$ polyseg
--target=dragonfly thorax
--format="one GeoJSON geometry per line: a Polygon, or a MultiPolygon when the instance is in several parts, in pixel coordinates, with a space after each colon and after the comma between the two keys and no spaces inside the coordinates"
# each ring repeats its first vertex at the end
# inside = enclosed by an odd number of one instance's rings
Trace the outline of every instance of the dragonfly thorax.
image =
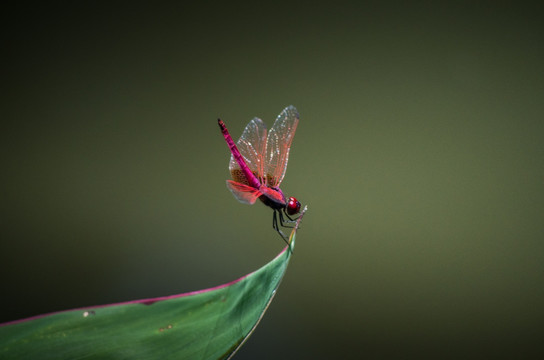
{"type": "Polygon", "coordinates": [[[282,209],[286,207],[287,203],[285,197],[282,192],[279,188],[274,188],[265,186],[261,186],[259,190],[262,194],[259,198],[264,204],[276,210],[282,209]]]}
{"type": "Polygon", "coordinates": [[[294,215],[300,213],[301,204],[295,197],[291,197],[286,201],[285,197],[280,188],[262,186],[259,190],[262,194],[259,198],[264,204],[276,210],[284,209],[288,215],[294,215]]]}

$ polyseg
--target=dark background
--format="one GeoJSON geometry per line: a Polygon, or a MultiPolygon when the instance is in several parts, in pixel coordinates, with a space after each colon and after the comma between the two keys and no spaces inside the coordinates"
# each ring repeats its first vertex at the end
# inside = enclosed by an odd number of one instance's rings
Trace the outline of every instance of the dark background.
{"type": "Polygon", "coordinates": [[[257,330],[235,358],[240,359],[422,358],[525,357],[543,354],[544,288],[544,59],[543,14],[537,6],[489,2],[353,3],[334,2],[321,5],[206,3],[190,6],[133,2],[122,5],[67,4],[5,8],[3,31],[1,225],[2,302],[0,322],[58,310],[180,293],[226,283],[260,267],[275,256],[285,245],[271,227],[271,211],[259,203],[252,207],[237,203],[227,189],[229,152],[215,121],[222,117],[236,140],[251,117],[258,116],[270,125],[284,106],[295,104],[301,116],[282,190],[309,205],[291,264],[276,297],[257,330]]]}

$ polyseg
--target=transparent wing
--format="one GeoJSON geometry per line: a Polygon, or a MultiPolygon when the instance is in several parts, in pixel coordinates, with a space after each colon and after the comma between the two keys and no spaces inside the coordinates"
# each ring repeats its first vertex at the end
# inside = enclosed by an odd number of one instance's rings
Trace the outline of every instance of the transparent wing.
{"type": "Polygon", "coordinates": [[[290,147],[299,121],[299,114],[294,106],[289,106],[280,113],[268,134],[264,172],[266,174],[264,183],[272,187],[279,187],[284,177],[288,160],[290,147]]]}
{"type": "Polygon", "coordinates": [[[238,201],[245,204],[254,204],[258,197],[262,195],[262,193],[254,188],[250,186],[230,180],[226,180],[227,187],[238,201]]]}
{"type": "MultiPolygon", "coordinates": [[[[262,182],[262,178],[264,171],[264,157],[266,146],[266,139],[267,131],[266,126],[262,120],[258,118],[255,118],[250,121],[244,130],[236,145],[248,166],[256,176],[262,182]]],[[[231,156],[229,165],[229,169],[233,175],[240,167],[232,155],[231,156]]]]}

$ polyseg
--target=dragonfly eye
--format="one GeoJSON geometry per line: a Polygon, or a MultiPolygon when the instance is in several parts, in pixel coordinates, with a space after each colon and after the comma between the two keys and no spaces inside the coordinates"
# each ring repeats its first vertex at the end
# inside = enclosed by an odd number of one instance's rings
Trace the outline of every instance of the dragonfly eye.
{"type": "Polygon", "coordinates": [[[286,211],[288,215],[292,215],[296,214],[300,212],[301,204],[296,198],[292,197],[290,197],[287,204],[286,211]]]}

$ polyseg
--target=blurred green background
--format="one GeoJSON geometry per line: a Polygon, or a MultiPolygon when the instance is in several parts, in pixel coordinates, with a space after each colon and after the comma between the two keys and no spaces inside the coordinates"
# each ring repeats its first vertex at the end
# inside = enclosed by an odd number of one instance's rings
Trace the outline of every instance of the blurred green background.
{"type": "Polygon", "coordinates": [[[272,305],[254,334],[235,358],[266,359],[525,357],[544,352],[542,325],[544,321],[544,28],[540,8],[524,4],[466,3],[331,3],[322,5],[207,3],[189,6],[138,2],[124,6],[84,4],[42,5],[4,10],[13,25],[3,31],[2,167],[1,260],[3,276],[1,322],[58,310],[180,293],[226,283],[260,267],[275,256],[285,245],[271,227],[272,212],[262,205],[240,205],[225,187],[230,154],[215,121],[221,116],[236,140],[254,115],[270,125],[285,106],[294,104],[301,115],[282,189],[309,206],[290,267],[272,305]]]}

